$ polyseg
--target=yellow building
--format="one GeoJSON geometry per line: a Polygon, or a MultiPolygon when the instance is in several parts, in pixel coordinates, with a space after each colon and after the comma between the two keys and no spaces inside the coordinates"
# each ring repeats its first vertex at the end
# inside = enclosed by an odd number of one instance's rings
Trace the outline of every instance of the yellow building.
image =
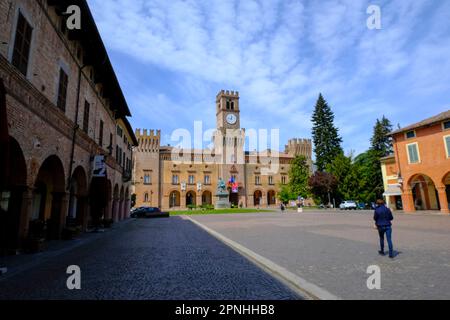
{"type": "Polygon", "coordinates": [[[134,173],[133,192],[136,196],[136,207],[144,206],[159,207],[165,210],[185,209],[192,206],[215,205],[216,198],[215,194],[219,180],[223,179],[227,183],[230,194],[230,201],[234,206],[251,207],[273,207],[279,205],[278,196],[281,186],[288,183],[288,174],[291,161],[298,155],[305,155],[312,169],[312,141],[305,139],[293,139],[288,142],[283,152],[267,150],[266,152],[244,152],[246,134],[246,130],[241,127],[239,97],[239,93],[222,90],[216,97],[216,111],[217,127],[214,136],[214,148],[199,150],[182,150],[167,146],[161,146],[161,131],[136,129],[136,136],[140,145],[134,150],[134,173]]]}

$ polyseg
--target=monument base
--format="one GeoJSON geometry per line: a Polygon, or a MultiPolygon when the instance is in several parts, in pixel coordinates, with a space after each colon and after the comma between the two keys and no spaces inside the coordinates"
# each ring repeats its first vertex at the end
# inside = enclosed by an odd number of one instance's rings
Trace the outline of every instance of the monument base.
{"type": "Polygon", "coordinates": [[[216,196],[217,200],[215,205],[215,209],[227,209],[231,208],[231,204],[229,200],[229,194],[225,193],[223,194],[217,194],[216,196]]]}

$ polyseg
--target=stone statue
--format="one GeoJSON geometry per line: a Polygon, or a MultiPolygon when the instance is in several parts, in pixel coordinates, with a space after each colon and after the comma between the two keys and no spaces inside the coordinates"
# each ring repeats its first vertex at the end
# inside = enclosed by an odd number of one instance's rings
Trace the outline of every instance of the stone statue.
{"type": "Polygon", "coordinates": [[[221,178],[220,177],[218,184],[217,190],[218,194],[228,193],[226,189],[226,185],[223,179],[221,178]]]}
{"type": "Polygon", "coordinates": [[[216,198],[217,198],[215,206],[216,209],[223,209],[230,208],[231,204],[229,200],[229,193],[226,187],[226,185],[223,179],[221,177],[218,182],[216,198]]]}

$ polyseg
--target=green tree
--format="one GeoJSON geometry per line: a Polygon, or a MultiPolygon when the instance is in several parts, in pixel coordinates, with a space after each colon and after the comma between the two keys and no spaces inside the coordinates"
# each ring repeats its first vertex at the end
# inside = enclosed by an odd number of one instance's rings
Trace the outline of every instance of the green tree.
{"type": "Polygon", "coordinates": [[[310,175],[310,169],[306,157],[302,155],[298,155],[291,163],[289,174],[289,183],[288,185],[291,192],[296,195],[295,199],[299,196],[306,198],[308,197],[310,193],[309,191],[308,182],[310,175]]]}
{"type": "Polygon", "coordinates": [[[392,140],[389,136],[389,133],[393,131],[393,126],[390,121],[384,115],[381,120],[377,119],[375,126],[374,125],[373,135],[371,139],[371,146],[370,150],[374,151],[379,153],[380,157],[387,156],[393,152],[392,145],[392,140]]]}
{"type": "Polygon", "coordinates": [[[327,165],[331,163],[339,154],[343,152],[342,145],[342,139],[339,135],[338,130],[334,124],[334,114],[321,94],[320,94],[316,104],[314,113],[312,118],[313,126],[312,135],[313,133],[314,150],[316,157],[316,163],[318,171],[324,171],[327,165]]]}
{"type": "Polygon", "coordinates": [[[292,191],[288,185],[282,185],[280,189],[280,191],[278,195],[278,199],[284,204],[286,204],[290,202],[290,201],[297,200],[298,195],[297,195],[293,192],[292,191]]]}
{"type": "Polygon", "coordinates": [[[348,157],[341,153],[334,159],[332,163],[327,166],[327,172],[329,172],[335,176],[337,181],[336,197],[338,202],[345,200],[355,200],[360,201],[362,200],[361,193],[365,185],[365,181],[360,177],[361,173],[361,168],[359,164],[354,162],[352,154],[348,157]]]}

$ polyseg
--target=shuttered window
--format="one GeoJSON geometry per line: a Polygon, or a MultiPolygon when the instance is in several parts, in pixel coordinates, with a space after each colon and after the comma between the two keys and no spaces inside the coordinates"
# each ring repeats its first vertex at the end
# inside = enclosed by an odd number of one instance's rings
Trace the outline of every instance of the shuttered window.
{"type": "Polygon", "coordinates": [[[411,144],[407,146],[408,150],[409,162],[411,164],[419,163],[420,160],[418,146],[417,144],[411,144]]]}
{"type": "Polygon", "coordinates": [[[450,136],[446,136],[445,138],[445,142],[446,146],[447,157],[450,158],[450,136]]]}
{"type": "Polygon", "coordinates": [[[31,44],[32,32],[33,30],[24,17],[20,12],[19,14],[15,38],[14,48],[13,52],[12,63],[23,75],[27,75],[31,44]]]}
{"type": "Polygon", "coordinates": [[[60,72],[59,83],[58,94],[57,107],[63,111],[65,111],[66,107],[67,94],[68,82],[68,77],[64,70],[61,67],[60,72]]]}

